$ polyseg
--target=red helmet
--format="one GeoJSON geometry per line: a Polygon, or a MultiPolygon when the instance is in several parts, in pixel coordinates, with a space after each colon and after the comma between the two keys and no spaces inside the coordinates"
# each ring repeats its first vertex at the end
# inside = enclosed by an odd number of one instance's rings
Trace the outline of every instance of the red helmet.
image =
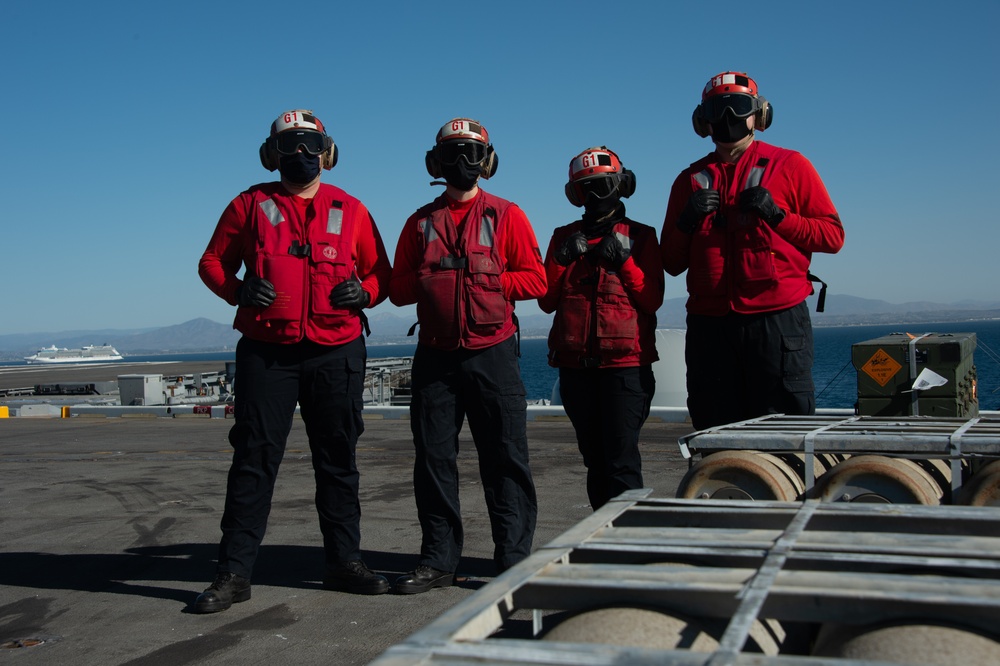
{"type": "Polygon", "coordinates": [[[262,165],[271,172],[277,169],[282,155],[290,155],[300,150],[313,155],[321,155],[321,165],[326,169],[332,169],[337,162],[338,152],[332,138],[327,135],[323,124],[310,110],[294,109],[283,113],[271,124],[269,136],[261,146],[259,152],[262,165]]]}
{"type": "Polygon", "coordinates": [[[604,146],[589,148],[571,159],[569,167],[569,180],[564,188],[568,200],[575,206],[583,206],[589,193],[601,199],[614,195],[620,198],[629,197],[635,190],[635,177],[631,171],[624,168],[617,154],[604,146]]]}
{"type": "Polygon", "coordinates": [[[474,140],[485,144],[489,144],[489,136],[487,131],[478,121],[466,118],[455,118],[441,127],[436,136],[436,143],[439,144],[445,141],[461,139],[466,140],[474,140]]]}
{"type": "Polygon", "coordinates": [[[754,129],[762,131],[769,127],[773,119],[773,109],[764,97],[759,95],[757,83],[745,73],[728,71],[713,76],[704,87],[701,102],[695,109],[692,118],[694,129],[699,136],[706,137],[710,135],[710,124],[718,120],[728,109],[736,118],[744,118],[754,115],[754,129]]]}
{"type": "Polygon", "coordinates": [[[702,94],[702,100],[714,95],[733,93],[740,93],[750,95],[756,97],[758,94],[758,88],[756,82],[745,73],[739,72],[723,72],[711,78],[706,85],[702,94]]]}
{"type": "Polygon", "coordinates": [[[495,175],[498,165],[498,158],[489,140],[488,131],[476,120],[465,118],[454,118],[443,125],[437,133],[434,147],[425,155],[425,165],[429,174],[434,178],[442,178],[441,165],[453,164],[459,159],[464,159],[468,165],[479,165],[482,178],[487,179],[495,175]]]}

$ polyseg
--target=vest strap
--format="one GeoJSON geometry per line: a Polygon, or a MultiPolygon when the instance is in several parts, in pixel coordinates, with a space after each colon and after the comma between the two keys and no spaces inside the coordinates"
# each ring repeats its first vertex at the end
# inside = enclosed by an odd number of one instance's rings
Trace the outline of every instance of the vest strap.
{"type": "Polygon", "coordinates": [[[439,264],[442,269],[455,270],[463,269],[467,268],[468,261],[466,257],[455,257],[450,255],[441,258],[439,264]]]}

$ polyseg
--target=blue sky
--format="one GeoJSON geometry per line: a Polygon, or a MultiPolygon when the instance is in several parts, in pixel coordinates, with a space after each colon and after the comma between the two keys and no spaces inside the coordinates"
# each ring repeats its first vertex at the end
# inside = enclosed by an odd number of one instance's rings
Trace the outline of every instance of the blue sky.
{"type": "MultiPolygon", "coordinates": [[[[629,216],[660,229],[671,182],[680,170],[713,148],[691,130],[690,116],[706,80],[722,70],[745,70],[776,110],[774,124],[759,139],[803,152],[822,175],[846,227],[846,246],[838,255],[816,255],[813,268],[832,292],[890,301],[998,301],[998,156],[1000,152],[1000,55],[994,31],[1000,20],[1000,1],[871,1],[734,3],[568,1],[283,3],[182,1],[167,3],[105,2],[12,3],[4,8],[0,116],[6,135],[0,177],[4,217],[0,248],[4,290],[0,333],[167,326],[200,317],[229,324],[234,310],[208,291],[197,276],[198,260],[226,203],[248,186],[274,177],[259,164],[257,150],[275,116],[288,108],[312,108],[340,147],[340,164],[323,178],[363,200],[374,214],[391,257],[405,217],[441,191],[430,187],[423,160],[439,126],[456,115],[480,119],[489,131],[501,163],[487,190],[519,203],[529,216],[543,251],[554,228],[574,220],[578,212],[562,195],[570,158],[590,145],[609,145],[637,175],[637,191],[627,202],[629,216]]],[[[685,295],[683,278],[667,278],[667,298],[685,295]]],[[[524,314],[538,312],[534,302],[517,306],[524,314]]],[[[409,315],[386,303],[377,310],[409,315]]]]}

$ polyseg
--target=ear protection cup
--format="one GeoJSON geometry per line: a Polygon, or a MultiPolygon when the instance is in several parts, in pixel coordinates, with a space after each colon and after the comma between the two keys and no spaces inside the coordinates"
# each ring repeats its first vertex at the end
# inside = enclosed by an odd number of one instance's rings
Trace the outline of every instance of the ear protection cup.
{"type": "Polygon", "coordinates": [[[339,152],[338,148],[330,138],[330,146],[328,150],[322,154],[321,165],[324,169],[329,170],[336,166],[339,156],[339,152]]]}
{"type": "Polygon", "coordinates": [[[618,183],[618,193],[621,198],[629,198],[635,191],[636,185],[636,181],[634,173],[631,170],[623,168],[618,183]]]}
{"type": "Polygon", "coordinates": [[[702,106],[699,104],[694,110],[692,117],[692,123],[695,133],[700,137],[704,138],[710,136],[710,129],[708,123],[702,118],[702,106]]]}
{"type": "Polygon", "coordinates": [[[482,164],[482,179],[490,179],[497,171],[499,161],[498,156],[491,145],[487,145],[487,154],[482,164]]]}
{"type": "Polygon", "coordinates": [[[758,97],[761,105],[760,110],[755,114],[754,129],[759,131],[763,131],[770,127],[773,120],[773,108],[767,100],[761,96],[758,97]]]}
{"type": "Polygon", "coordinates": [[[577,196],[577,194],[572,182],[567,182],[564,187],[565,194],[568,200],[573,206],[578,207],[582,207],[584,202],[580,200],[577,196]]]}
{"type": "Polygon", "coordinates": [[[432,149],[426,152],[425,159],[425,166],[428,173],[432,178],[439,179],[443,177],[441,170],[440,164],[436,158],[436,151],[432,149]]]}
{"type": "Polygon", "coordinates": [[[278,167],[278,159],[276,153],[271,146],[269,141],[265,141],[259,148],[259,155],[262,166],[269,171],[275,171],[278,167]]]}

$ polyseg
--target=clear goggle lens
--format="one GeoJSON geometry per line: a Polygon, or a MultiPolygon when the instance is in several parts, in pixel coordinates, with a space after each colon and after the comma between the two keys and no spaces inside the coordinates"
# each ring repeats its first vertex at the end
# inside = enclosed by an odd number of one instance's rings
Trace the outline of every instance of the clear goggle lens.
{"type": "Polygon", "coordinates": [[[303,151],[312,155],[319,155],[328,149],[327,139],[324,134],[314,131],[296,131],[284,131],[271,138],[277,153],[285,155],[292,155],[299,151],[300,146],[303,151]]]}
{"type": "Polygon", "coordinates": [[[616,174],[612,175],[604,175],[576,181],[572,185],[580,201],[585,201],[590,194],[599,199],[605,199],[615,194],[618,190],[619,176],[616,174]]]}
{"type": "Polygon", "coordinates": [[[437,158],[440,163],[446,165],[452,165],[457,163],[460,158],[464,158],[470,165],[482,163],[487,155],[487,145],[480,142],[472,141],[467,142],[461,141],[447,141],[437,145],[437,158]]]}
{"type": "Polygon", "coordinates": [[[758,111],[760,107],[758,99],[749,95],[741,94],[726,94],[709,97],[702,102],[703,117],[709,122],[717,121],[721,118],[728,108],[736,118],[744,118],[758,111]]]}

